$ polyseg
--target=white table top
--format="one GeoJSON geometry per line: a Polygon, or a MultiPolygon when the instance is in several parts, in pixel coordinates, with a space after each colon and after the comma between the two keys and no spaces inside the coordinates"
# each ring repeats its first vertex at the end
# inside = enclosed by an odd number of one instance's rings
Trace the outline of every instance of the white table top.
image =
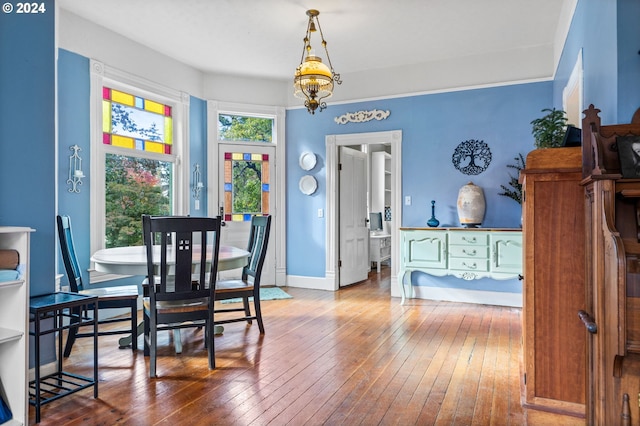
{"type": "MultiPolygon", "coordinates": [[[[147,265],[146,250],[145,246],[131,246],[127,247],[110,248],[99,250],[89,259],[94,263],[96,271],[101,272],[123,275],[147,275],[147,265]]],[[[221,246],[219,251],[218,268],[219,271],[241,268],[246,265],[249,252],[232,246],[221,246]]],[[[160,260],[159,250],[158,246],[158,255],[153,258],[160,260]]]]}

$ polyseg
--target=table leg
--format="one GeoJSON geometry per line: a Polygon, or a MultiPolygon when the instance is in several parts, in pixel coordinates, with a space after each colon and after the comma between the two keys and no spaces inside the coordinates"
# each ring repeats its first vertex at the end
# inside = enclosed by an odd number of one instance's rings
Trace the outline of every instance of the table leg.
{"type": "MultiPolygon", "coordinates": [[[[127,336],[120,338],[118,342],[120,348],[125,348],[131,345],[132,343],[132,338],[134,338],[130,335],[127,335],[127,336]]],[[[144,333],[144,322],[140,322],[138,325],[136,333],[136,338],[144,333]]]]}
{"type": "MultiPolygon", "coordinates": [[[[132,336],[128,335],[119,339],[118,343],[120,348],[126,348],[132,344],[132,336]]],[[[214,335],[222,335],[224,331],[224,327],[219,325],[214,325],[214,335]]],[[[137,329],[136,338],[144,333],[144,322],[139,322],[137,329]]],[[[179,336],[177,339],[174,333],[174,338],[176,342],[180,341],[179,336]]],[[[176,345],[176,352],[179,353],[178,348],[176,345]]],[[[180,330],[173,330],[176,331],[180,330]]]]}
{"type": "Polygon", "coordinates": [[[173,331],[174,341],[174,345],[176,354],[178,354],[182,353],[181,333],[179,329],[175,329],[171,331],[173,331]]]}

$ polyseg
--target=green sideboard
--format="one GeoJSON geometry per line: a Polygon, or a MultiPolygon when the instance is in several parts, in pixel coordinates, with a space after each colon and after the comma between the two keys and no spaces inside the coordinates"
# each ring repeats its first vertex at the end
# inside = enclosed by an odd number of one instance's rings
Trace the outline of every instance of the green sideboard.
{"type": "Polygon", "coordinates": [[[523,254],[522,233],[520,229],[491,228],[410,228],[400,228],[401,245],[400,266],[398,276],[403,305],[407,296],[405,279],[407,279],[409,288],[408,297],[412,297],[413,291],[411,275],[414,270],[437,276],[451,275],[466,280],[489,278],[500,280],[518,278],[522,275],[523,254]]]}

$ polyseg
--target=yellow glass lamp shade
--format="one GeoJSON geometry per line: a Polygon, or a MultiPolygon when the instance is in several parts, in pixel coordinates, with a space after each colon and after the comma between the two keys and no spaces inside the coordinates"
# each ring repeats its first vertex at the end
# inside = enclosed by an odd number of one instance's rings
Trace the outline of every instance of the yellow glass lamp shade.
{"type": "Polygon", "coordinates": [[[327,65],[323,64],[321,58],[309,55],[300,66],[297,67],[294,82],[294,86],[295,90],[294,95],[300,98],[312,100],[331,97],[334,85],[331,71],[327,65]]]}

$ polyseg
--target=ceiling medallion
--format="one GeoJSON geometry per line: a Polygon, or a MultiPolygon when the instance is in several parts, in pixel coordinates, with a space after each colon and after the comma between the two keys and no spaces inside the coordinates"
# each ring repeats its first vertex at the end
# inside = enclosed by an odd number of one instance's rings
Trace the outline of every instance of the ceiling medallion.
{"type": "Polygon", "coordinates": [[[384,111],[375,109],[368,111],[361,111],[350,113],[346,113],[341,116],[335,117],[334,120],[337,124],[345,124],[349,122],[353,122],[355,123],[362,122],[366,122],[375,119],[379,121],[385,119],[391,114],[389,110],[384,111]]]}
{"type": "Polygon", "coordinates": [[[486,170],[490,163],[492,158],[491,152],[489,146],[483,141],[475,140],[471,139],[460,143],[456,148],[452,156],[452,162],[455,168],[464,174],[469,175],[477,175],[486,170]]]}

